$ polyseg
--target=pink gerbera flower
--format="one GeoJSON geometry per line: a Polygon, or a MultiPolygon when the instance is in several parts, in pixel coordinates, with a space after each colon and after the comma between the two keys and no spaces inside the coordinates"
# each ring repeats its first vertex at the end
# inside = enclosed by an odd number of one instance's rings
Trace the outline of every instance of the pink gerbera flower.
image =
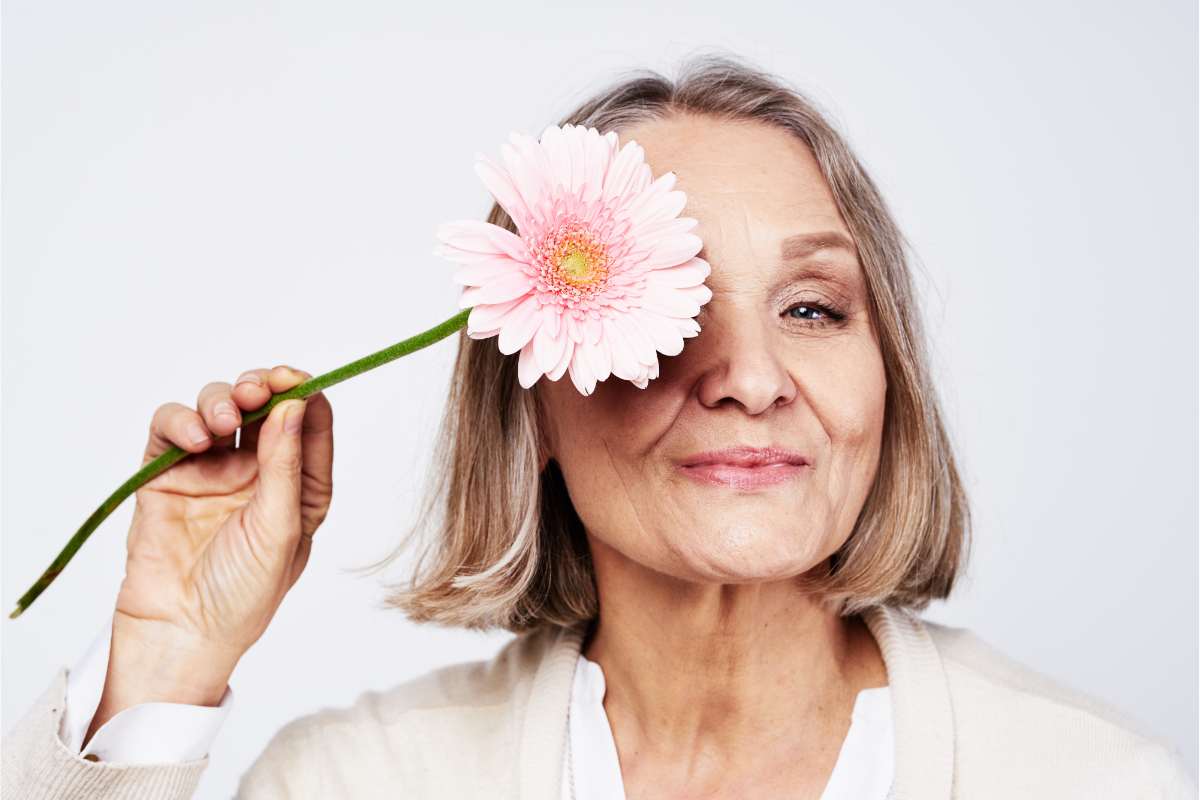
{"type": "Polygon", "coordinates": [[[464,286],[458,306],[470,309],[467,334],[475,340],[497,335],[501,353],[519,353],[518,376],[521,386],[531,388],[543,374],[556,381],[567,371],[581,394],[588,395],[610,374],[643,388],[659,374],[658,353],[675,356],[700,329],[694,318],[713,295],[703,283],[711,271],[707,261],[696,257],[703,242],[691,232],[698,220],[679,216],[687,200],[670,171],[653,180],[641,146],[631,140],[618,150],[617,133],[571,125],[546,127],[539,140],[514,132],[502,147],[503,167],[478,153],[475,168],[486,187],[515,223],[520,235],[485,221],[463,220],[439,225],[435,253],[462,264],[452,278],[464,286]]]}

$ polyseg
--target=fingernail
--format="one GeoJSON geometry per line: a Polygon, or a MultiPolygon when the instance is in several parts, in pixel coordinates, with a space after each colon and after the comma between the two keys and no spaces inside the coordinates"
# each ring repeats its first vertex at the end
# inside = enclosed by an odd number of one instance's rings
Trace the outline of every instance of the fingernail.
{"type": "Polygon", "coordinates": [[[303,422],[304,404],[302,401],[297,401],[293,407],[289,407],[284,422],[285,431],[289,433],[295,433],[300,430],[303,422]]]}
{"type": "Polygon", "coordinates": [[[229,417],[236,420],[237,415],[235,407],[229,401],[220,401],[215,407],[215,414],[219,417],[229,417]]]}
{"type": "Polygon", "coordinates": [[[208,440],[208,435],[205,429],[198,423],[191,423],[187,428],[187,433],[191,440],[195,444],[201,444],[208,440]]]}
{"type": "Polygon", "coordinates": [[[243,383],[251,383],[258,386],[262,386],[263,384],[262,379],[256,374],[252,372],[242,374],[235,382],[235,385],[243,383]]]}

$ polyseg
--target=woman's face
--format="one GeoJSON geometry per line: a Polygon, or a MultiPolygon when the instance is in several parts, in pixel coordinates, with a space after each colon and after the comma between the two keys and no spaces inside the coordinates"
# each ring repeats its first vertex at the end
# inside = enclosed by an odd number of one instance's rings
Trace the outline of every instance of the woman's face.
{"type": "Polygon", "coordinates": [[[626,128],[619,138],[640,143],[654,176],[673,170],[688,200],[683,214],[694,218],[712,272],[706,282],[714,294],[696,318],[702,330],[675,357],[660,356],[660,374],[643,390],[610,375],[586,398],[567,379],[537,383],[548,415],[544,456],[558,462],[574,506],[592,540],[643,566],[681,579],[738,583],[791,577],[817,566],[840,546],[850,534],[876,473],[881,440],[886,384],[882,358],[869,317],[865,281],[850,237],[811,151],[790,134],[761,123],[723,121],[701,116],[679,116],[626,128]],[[806,464],[781,467],[683,466],[700,453],[736,447],[776,447],[802,456],[806,464]]]}

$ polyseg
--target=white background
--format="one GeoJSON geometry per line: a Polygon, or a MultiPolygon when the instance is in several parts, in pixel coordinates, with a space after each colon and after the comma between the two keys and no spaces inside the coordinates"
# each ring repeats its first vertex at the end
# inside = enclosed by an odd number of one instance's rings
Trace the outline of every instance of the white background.
{"type": "MultiPolygon", "coordinates": [[[[712,47],[741,55],[803,88],[829,110],[881,186],[917,252],[937,377],[977,519],[975,557],[953,600],[930,608],[927,618],[969,627],[1017,659],[1127,710],[1197,763],[1197,15],[1195,3],[830,3],[544,4],[7,2],[3,20],[3,723],[5,730],[107,622],[121,577],[132,499],[110,517],[24,617],[10,622],[6,613],[98,503],[138,467],[153,409],[169,399],[192,405],[201,386],[253,367],[289,363],[318,375],[429,327],[458,310],[448,264],[430,254],[439,221],[484,215],[490,201],[471,168],[476,150],[494,154],[510,129],[535,133],[623,70],[646,66],[670,74],[685,54],[712,47]]],[[[490,656],[510,636],[418,627],[377,607],[383,578],[353,578],[343,570],[383,555],[411,519],[453,353],[447,341],[328,390],[337,417],[336,498],[306,573],[234,676],[235,705],[216,743],[198,797],[225,797],[272,734],[288,719],[453,662],[490,656]]]]}

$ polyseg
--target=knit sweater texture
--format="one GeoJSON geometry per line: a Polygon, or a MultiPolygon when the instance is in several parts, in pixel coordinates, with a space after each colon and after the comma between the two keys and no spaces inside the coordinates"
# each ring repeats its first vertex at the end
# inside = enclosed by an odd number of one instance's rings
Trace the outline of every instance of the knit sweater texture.
{"type": "MultiPolygon", "coordinates": [[[[878,644],[888,673],[895,728],[895,797],[899,800],[1009,800],[1016,798],[1123,798],[1197,799],[1197,783],[1177,751],[1112,706],[1061,684],[1004,655],[967,629],[930,622],[907,610],[881,606],[862,615],[878,644]]],[[[280,728],[240,778],[237,798],[511,798],[559,800],[571,683],[587,624],[549,627],[516,636],[490,659],[449,665],[382,691],[364,691],[349,707],[327,708],[298,717],[280,728]]],[[[209,758],[161,765],[123,765],[87,760],[68,749],[57,735],[64,705],[67,670],[64,666],[3,740],[3,800],[58,798],[69,800],[173,800],[192,797],[209,758]]]]}

